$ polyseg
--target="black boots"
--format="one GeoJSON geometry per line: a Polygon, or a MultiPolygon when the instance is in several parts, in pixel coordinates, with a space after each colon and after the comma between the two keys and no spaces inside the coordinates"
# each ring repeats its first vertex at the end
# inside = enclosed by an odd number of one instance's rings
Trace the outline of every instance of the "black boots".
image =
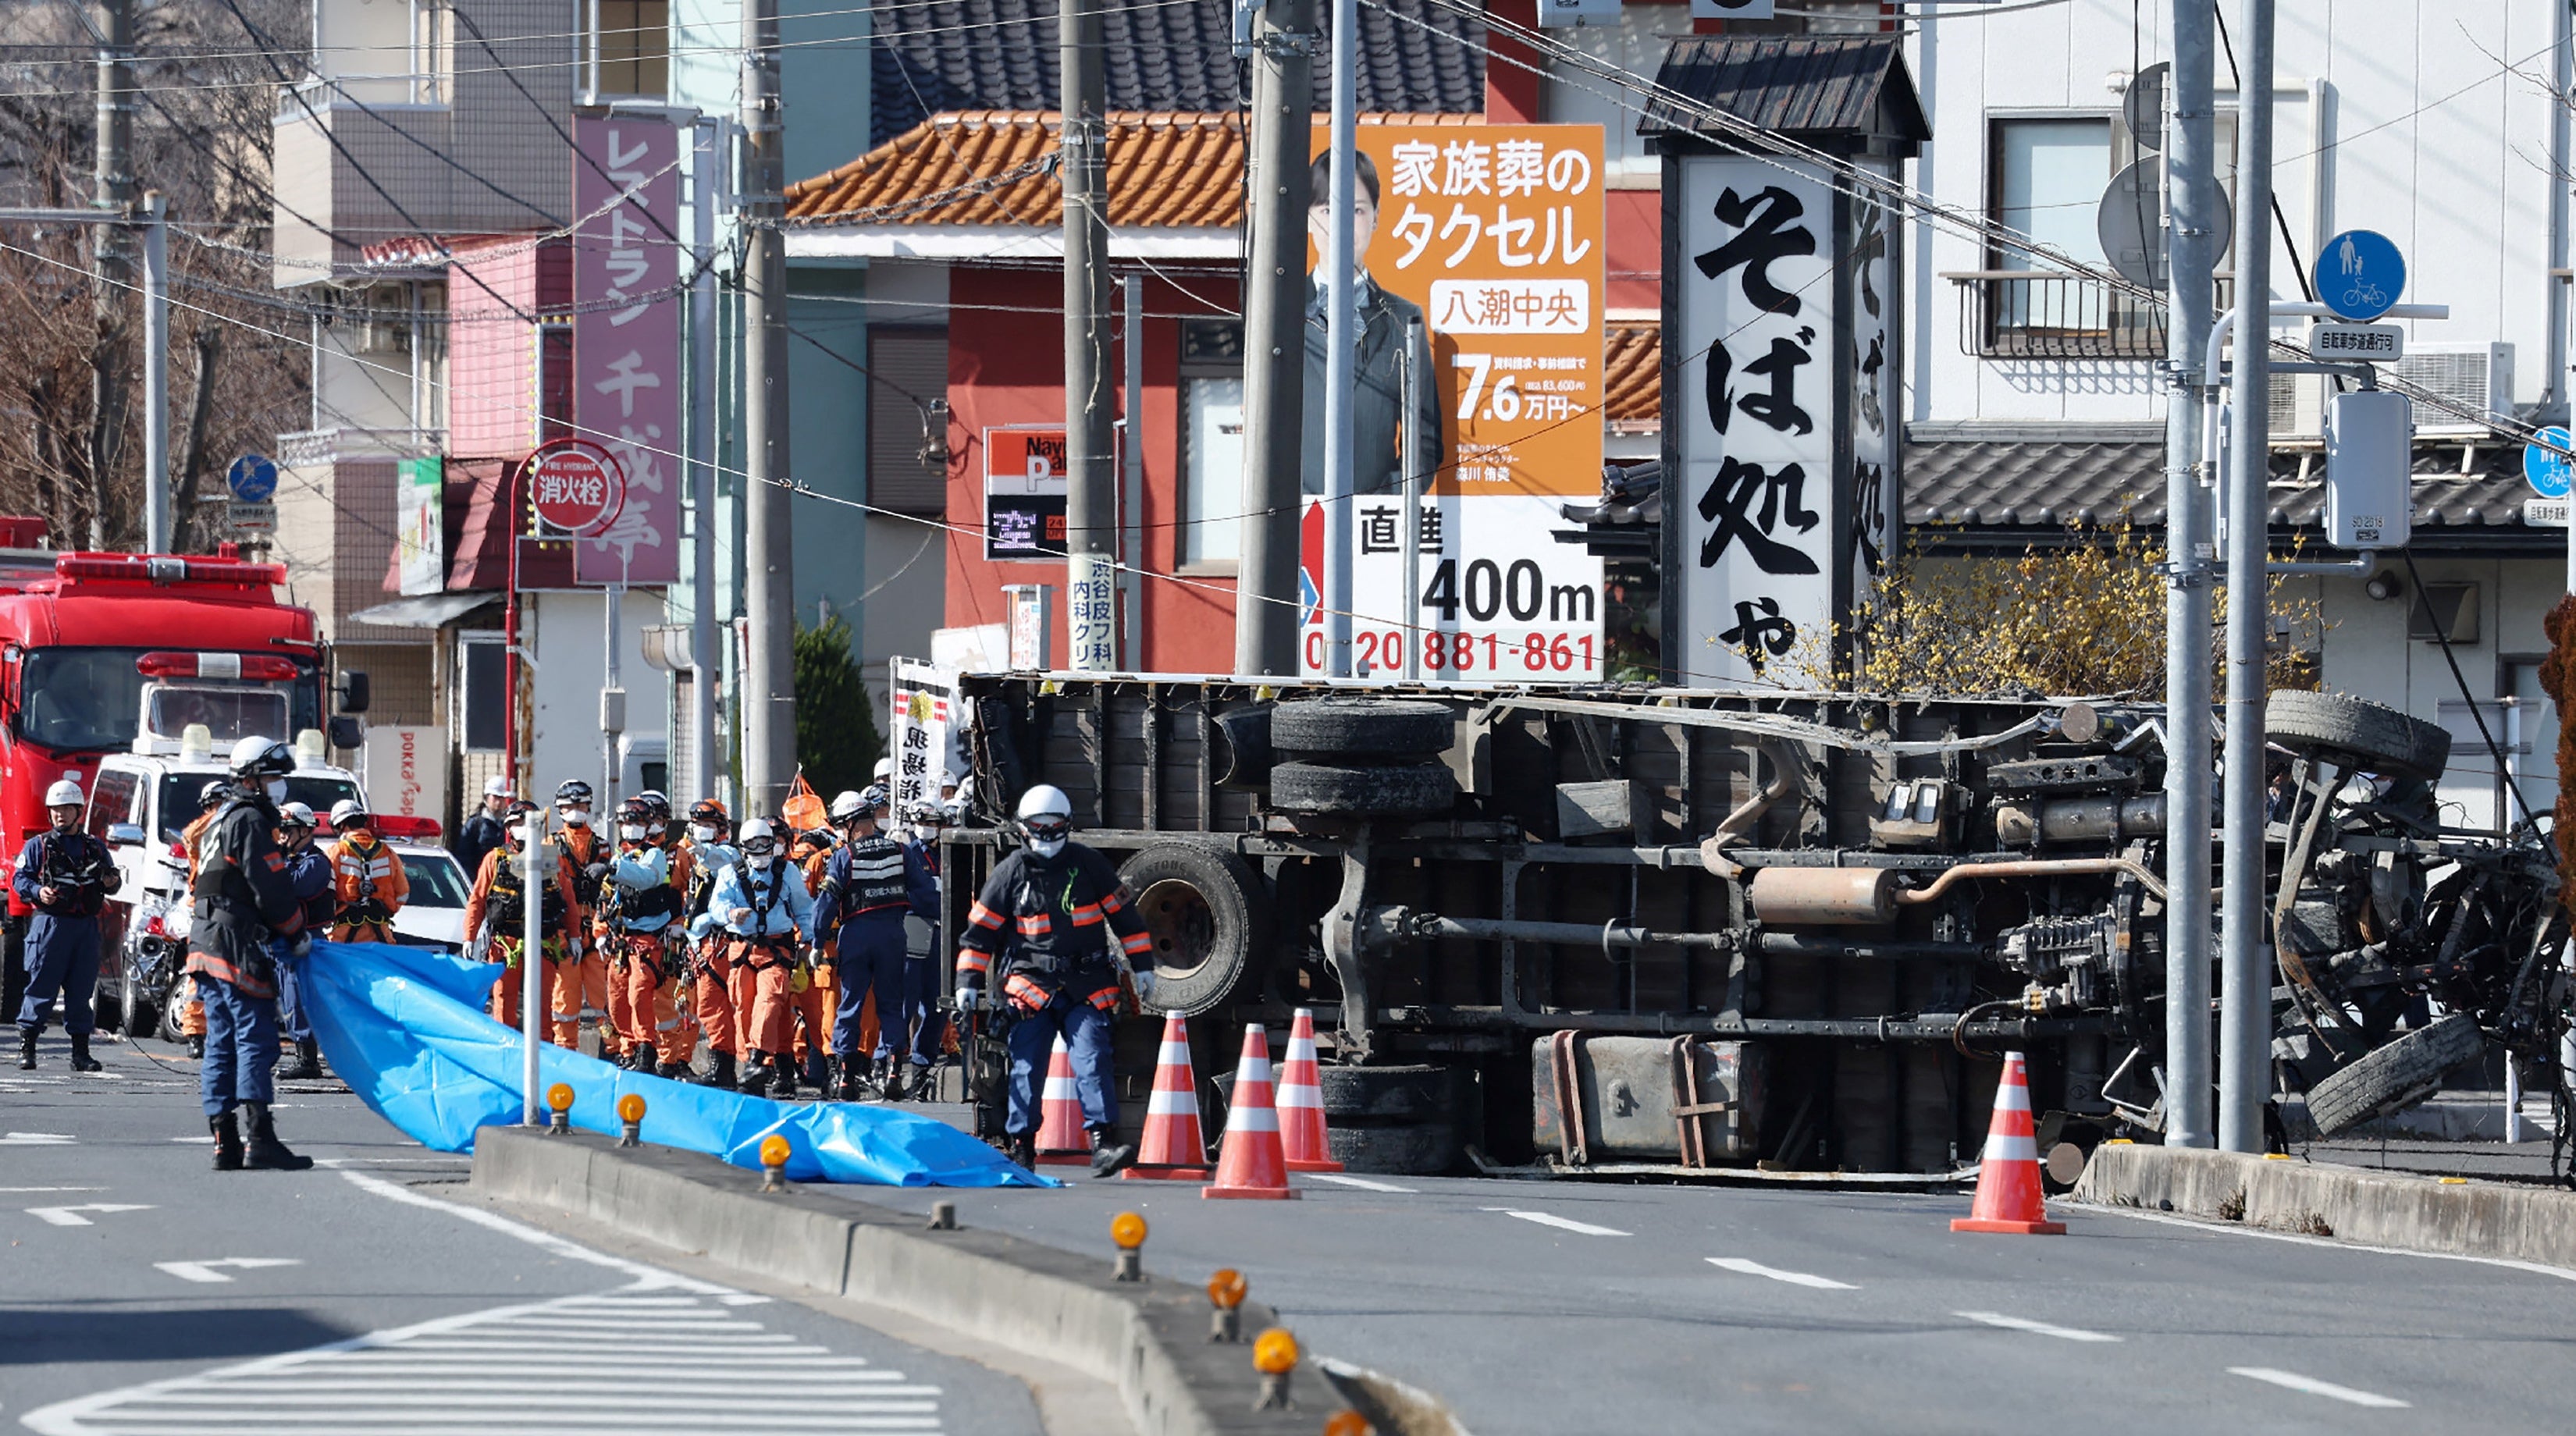
{"type": "Polygon", "coordinates": [[[35,1070],[37,1066],[37,1053],[39,1034],[39,1029],[22,1027],[20,1031],[21,1045],[19,1066],[21,1070],[35,1070]]]}
{"type": "Polygon", "coordinates": [[[322,1075],[318,1054],[318,1042],[313,1039],[305,1039],[296,1043],[293,1060],[289,1064],[277,1069],[274,1074],[275,1080],[319,1080],[322,1075]]]}
{"type": "Polygon", "coordinates": [[[750,1055],[742,1070],[739,1086],[739,1090],[748,1095],[765,1096],[770,1086],[769,1054],[755,1049],[750,1055]]]}
{"type": "Polygon", "coordinates": [[[695,1075],[691,1068],[685,1064],[672,1062],[661,1062],[653,1070],[654,1074],[662,1078],[692,1084],[695,1080],[695,1075]]]}
{"type": "Polygon", "coordinates": [[[735,1054],[718,1050],[713,1055],[711,1070],[705,1080],[705,1085],[719,1089],[735,1089],[738,1083],[735,1054]]]}
{"type": "Polygon", "coordinates": [[[1106,1127],[1089,1128],[1094,1148],[1091,1165],[1092,1175],[1096,1178],[1108,1177],[1131,1165],[1136,1158],[1137,1150],[1134,1146],[1115,1143],[1114,1129],[1106,1127]]]}
{"type": "Polygon", "coordinates": [[[1036,1135],[1034,1131],[1006,1135],[1006,1153],[1011,1160],[1023,1168],[1034,1172],[1036,1161],[1036,1135]]]}
{"type": "Polygon", "coordinates": [[[241,1170],[244,1162],[244,1149],[234,1112],[228,1111],[220,1115],[208,1118],[209,1128],[215,1142],[213,1169],[220,1172],[241,1170]]]}
{"type": "Polygon", "coordinates": [[[839,1101],[852,1102],[863,1100],[861,1081],[853,1063],[844,1060],[836,1094],[839,1101]]]}
{"type": "Polygon", "coordinates": [[[186,1038],[186,1055],[192,1060],[202,1061],[205,1054],[205,1038],[203,1034],[194,1034],[186,1038]]]}
{"type": "Polygon", "coordinates": [[[90,1051],[88,1033],[70,1033],[71,1054],[70,1065],[73,1072],[94,1073],[103,1070],[103,1065],[93,1057],[90,1051]]]}
{"type": "Polygon", "coordinates": [[[243,1103],[243,1110],[248,1114],[246,1147],[243,1163],[250,1168],[274,1170],[306,1170],[314,1165],[313,1159],[290,1152],[276,1137],[268,1103],[243,1103]]]}

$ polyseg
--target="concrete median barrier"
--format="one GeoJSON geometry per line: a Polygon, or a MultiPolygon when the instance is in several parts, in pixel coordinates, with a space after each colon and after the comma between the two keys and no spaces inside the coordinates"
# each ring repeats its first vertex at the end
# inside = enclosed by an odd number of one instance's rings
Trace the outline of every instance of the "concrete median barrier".
{"type": "Polygon", "coordinates": [[[2144,1209],[2407,1250],[2523,1261],[2576,1269],[2576,1191],[2443,1179],[2287,1159],[2148,1145],[2106,1144],[2096,1150],[2072,1193],[2075,1202],[2144,1209]]]}
{"type": "MultiPolygon", "coordinates": [[[[1092,1257],[983,1229],[929,1230],[914,1216],[799,1187],[764,1195],[760,1176],[705,1156],[650,1146],[624,1150],[588,1133],[552,1137],[524,1128],[486,1127],[476,1141],[472,1185],[488,1194],[614,1224],[625,1232],[766,1277],[883,1306],[1071,1367],[1117,1388],[1141,1436],[1309,1436],[1338,1404],[1315,1374],[1301,1378],[1297,1412],[1257,1412],[1250,1345],[1209,1342],[1209,1300],[1199,1285],[1152,1276],[1136,1284],[1112,1281],[1109,1244],[1092,1257]]],[[[1247,1336],[1277,1322],[1273,1309],[1246,1301],[1242,1321],[1247,1336]]]]}

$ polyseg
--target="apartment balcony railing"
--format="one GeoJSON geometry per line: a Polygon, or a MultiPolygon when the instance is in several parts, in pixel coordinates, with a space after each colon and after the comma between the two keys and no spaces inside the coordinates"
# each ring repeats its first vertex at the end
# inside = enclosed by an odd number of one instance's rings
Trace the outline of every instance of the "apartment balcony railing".
{"type": "MultiPolygon", "coordinates": [[[[2161,360],[2167,355],[2168,333],[2165,306],[2089,277],[2034,270],[1983,270],[1942,274],[1958,289],[1962,351],[1980,358],[2062,360],[2161,360]]],[[[2222,310],[2229,303],[2232,284],[2221,277],[2216,301],[2222,310]]]]}
{"type": "Polygon", "coordinates": [[[289,467],[311,467],[346,458],[405,458],[433,456],[443,451],[444,430],[426,429],[337,427],[277,435],[277,461],[289,467]]]}

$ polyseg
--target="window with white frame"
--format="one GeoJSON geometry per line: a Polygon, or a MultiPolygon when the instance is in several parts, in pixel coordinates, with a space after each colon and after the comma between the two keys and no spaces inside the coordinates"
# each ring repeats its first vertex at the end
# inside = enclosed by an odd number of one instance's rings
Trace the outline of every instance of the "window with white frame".
{"type": "Polygon", "coordinates": [[[1217,320],[1184,320],[1180,372],[1182,479],[1175,561],[1182,567],[1230,569],[1240,556],[1245,458],[1244,436],[1243,331],[1239,322],[1217,320]]]}

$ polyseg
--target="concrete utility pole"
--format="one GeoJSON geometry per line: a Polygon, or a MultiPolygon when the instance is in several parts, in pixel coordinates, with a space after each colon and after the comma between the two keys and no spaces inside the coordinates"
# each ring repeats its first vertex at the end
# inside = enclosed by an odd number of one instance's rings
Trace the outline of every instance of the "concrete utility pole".
{"type": "Polygon", "coordinates": [[[2228,654],[2223,854],[2223,966],[2218,1144],[2223,1151],[2260,1152],[2264,1144],[2262,1108],[2269,1094],[2272,961],[2264,930],[2265,798],[2263,731],[2267,627],[2267,514],[2272,166],[2275,0],[2243,0],[2243,55],[2235,226],[2238,240],[2227,520],[2228,654]]]}
{"type": "Polygon", "coordinates": [[[795,767],[792,527],[788,491],[788,388],[784,320],[782,125],[778,86],[779,0],[749,0],[744,9],[742,193],[737,212],[746,233],[744,272],[744,385],[746,612],[750,628],[745,679],[739,702],[744,756],[744,816],[776,815],[795,767]]]}
{"type": "Polygon", "coordinates": [[[2209,659],[2213,577],[2211,508],[2201,483],[2201,367],[2215,308],[2212,269],[2218,198],[2214,170],[2214,13],[2207,0],[2173,0],[2172,111],[2166,138],[2169,232],[2167,528],[2168,555],[2166,773],[2168,884],[2173,897],[2166,911],[2166,1052],[2164,1141],[2167,1145],[2205,1147],[2211,1144],[2210,904],[2211,674],[2209,659]]]}
{"type": "Polygon", "coordinates": [[[144,227],[143,363],[146,412],[144,418],[145,458],[143,474],[145,534],[144,548],[147,553],[171,552],[171,527],[168,362],[170,343],[167,203],[165,197],[154,191],[145,195],[141,208],[144,227]]]}
{"type": "Polygon", "coordinates": [[[1115,567],[1114,415],[1110,375],[1110,279],[1107,260],[1103,38],[1100,0],[1059,0],[1065,380],[1067,443],[1068,636],[1072,669],[1101,671],[1118,669],[1115,567]]]}
{"type": "MultiPolygon", "coordinates": [[[[109,481],[118,464],[130,385],[128,350],[130,293],[133,285],[132,237],[122,225],[101,225],[95,233],[95,260],[99,282],[93,299],[98,331],[92,358],[94,415],[89,448],[95,498],[89,536],[91,548],[105,548],[104,511],[109,481]]],[[[135,197],[131,151],[133,96],[134,0],[104,0],[96,65],[93,206],[122,215],[131,211],[135,197]]]]}
{"type": "Polygon", "coordinates": [[[1143,276],[1133,273],[1120,276],[1122,308],[1121,343],[1125,416],[1119,470],[1119,550],[1123,565],[1117,576],[1120,611],[1120,666],[1138,672],[1149,668],[1144,648],[1140,574],[1145,562],[1142,521],[1144,482],[1141,427],[1144,402],[1144,335],[1143,276]]]}
{"type": "Polygon", "coordinates": [[[1329,241],[1326,248],[1327,348],[1324,426],[1327,451],[1323,571],[1326,674],[1344,678],[1352,673],[1353,541],[1353,477],[1357,463],[1354,427],[1356,349],[1360,338],[1356,271],[1361,258],[1355,251],[1357,0],[1333,0],[1329,197],[1329,241]]]}
{"type": "Polygon", "coordinates": [[[703,117],[694,128],[696,147],[691,163],[692,241],[699,268],[691,285],[689,320],[693,383],[690,414],[690,490],[693,509],[690,649],[692,662],[689,722],[691,756],[688,791],[693,802],[715,796],[716,748],[714,690],[724,671],[717,644],[715,550],[717,379],[717,302],[715,273],[705,261],[714,249],[717,195],[723,168],[723,121],[703,117]]]}
{"type": "Polygon", "coordinates": [[[1246,466],[1241,490],[1241,551],[1238,574],[1236,670],[1243,676],[1293,676],[1298,670],[1297,637],[1306,300],[1305,217],[1310,204],[1309,150],[1312,92],[1313,0],[1269,0],[1252,13],[1252,96],[1246,140],[1251,202],[1247,266],[1244,409],[1246,466]]]}

